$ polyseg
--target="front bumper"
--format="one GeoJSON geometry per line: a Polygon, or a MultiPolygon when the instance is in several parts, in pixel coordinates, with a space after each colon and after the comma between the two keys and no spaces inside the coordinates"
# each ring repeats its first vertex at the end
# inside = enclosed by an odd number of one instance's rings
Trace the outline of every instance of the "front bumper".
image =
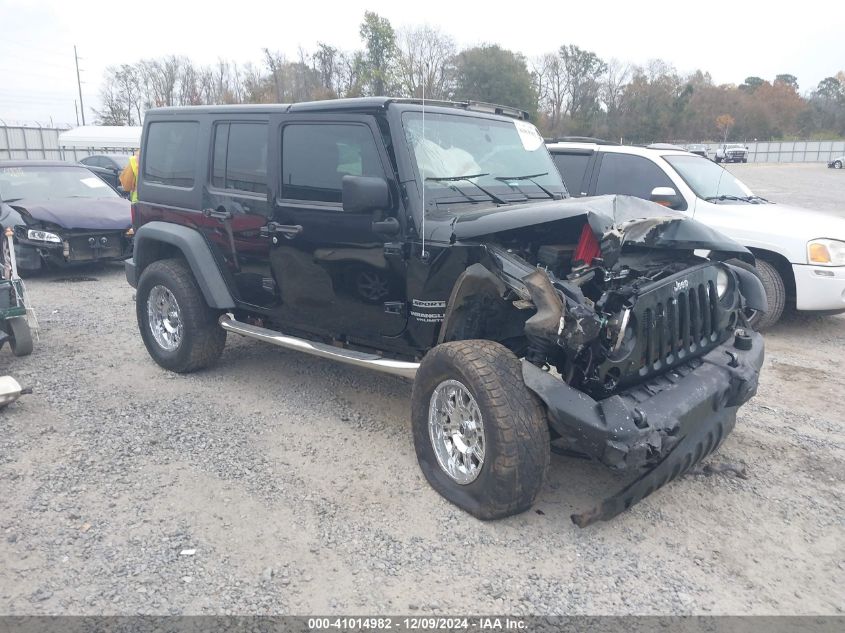
{"type": "Polygon", "coordinates": [[[591,511],[573,516],[573,520],[582,527],[596,521],[610,519],[684,472],[714,450],[734,427],[738,408],[756,393],[764,352],[762,335],[749,331],[750,350],[736,348],[733,339],[704,355],[654,378],[601,401],[596,401],[529,363],[523,362],[523,375],[526,385],[540,397],[546,405],[551,425],[573,450],[587,455],[616,470],[647,469],[644,473],[627,487],[591,511]]]}
{"type": "Polygon", "coordinates": [[[132,255],[132,237],[127,235],[125,231],[64,232],[53,231],[62,239],[61,243],[25,239],[21,231],[16,234],[16,250],[21,268],[30,270],[39,268],[41,258],[57,265],[61,265],[100,261],[119,261],[132,255]]]}
{"type": "Polygon", "coordinates": [[[840,311],[845,310],[845,266],[821,266],[792,264],[796,290],[796,306],[797,310],[820,311],[840,311]]]}

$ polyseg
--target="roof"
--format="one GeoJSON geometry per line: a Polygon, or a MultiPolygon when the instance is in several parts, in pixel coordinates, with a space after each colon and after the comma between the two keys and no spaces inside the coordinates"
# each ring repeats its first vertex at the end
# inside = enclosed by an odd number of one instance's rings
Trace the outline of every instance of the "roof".
{"type": "Polygon", "coordinates": [[[157,115],[245,113],[261,114],[297,112],[332,111],[373,111],[386,109],[390,104],[425,105],[434,108],[453,108],[524,119],[528,118],[527,112],[507,106],[474,101],[465,101],[459,102],[382,97],[334,99],[286,104],[243,104],[186,106],[155,108],[147,112],[157,115]]]}
{"type": "Polygon", "coordinates": [[[132,149],[140,147],[141,132],[142,128],[138,126],[80,126],[64,132],[59,135],[58,143],[60,147],[93,148],[121,148],[132,149]]]}
{"type": "Polygon", "coordinates": [[[691,153],[681,148],[670,149],[666,147],[648,147],[628,145],[600,145],[596,143],[582,142],[557,142],[553,143],[547,143],[548,150],[553,153],[557,150],[573,149],[578,150],[587,150],[644,156],[691,155],[691,153]]]}

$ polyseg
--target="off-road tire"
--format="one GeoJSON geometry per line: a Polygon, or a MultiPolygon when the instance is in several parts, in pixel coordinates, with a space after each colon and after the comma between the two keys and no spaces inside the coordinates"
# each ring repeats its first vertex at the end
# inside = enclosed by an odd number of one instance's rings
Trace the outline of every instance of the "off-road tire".
{"type": "Polygon", "coordinates": [[[25,317],[17,317],[7,320],[8,332],[10,337],[9,341],[11,350],[14,356],[19,357],[30,355],[33,350],[33,342],[30,327],[25,317]]]}
{"type": "Polygon", "coordinates": [[[755,312],[749,319],[750,326],[759,332],[772,326],[780,320],[786,305],[786,291],[784,282],[780,274],[774,266],[766,260],[757,258],[755,267],[739,260],[731,260],[731,264],[753,272],[760,279],[766,293],[767,303],[768,308],[766,313],[755,312]]]}
{"type": "Polygon", "coordinates": [[[144,269],[139,279],[136,296],[136,316],[143,341],[151,357],[163,368],[179,373],[189,373],[212,365],[221,355],[226,339],[226,332],[218,324],[219,311],[211,309],[206,302],[187,263],[180,259],[157,260],[144,269]],[[182,339],[175,350],[166,350],[157,343],[150,328],[147,305],[150,292],[157,285],[163,286],[171,292],[178,303],[184,331],[182,339]]]}
{"type": "Polygon", "coordinates": [[[502,518],[525,511],[531,507],[543,484],[550,457],[550,438],[545,412],[539,401],[524,384],[520,360],[504,346],[488,340],[468,340],[441,344],[431,350],[423,359],[416,375],[412,393],[412,426],[415,448],[421,470],[432,487],[449,501],[478,518],[486,520],[502,518]],[[431,397],[438,384],[451,379],[460,381],[475,398],[482,416],[485,439],[484,463],[476,479],[469,484],[461,485],[451,478],[439,464],[430,438],[428,420],[431,397]]]}

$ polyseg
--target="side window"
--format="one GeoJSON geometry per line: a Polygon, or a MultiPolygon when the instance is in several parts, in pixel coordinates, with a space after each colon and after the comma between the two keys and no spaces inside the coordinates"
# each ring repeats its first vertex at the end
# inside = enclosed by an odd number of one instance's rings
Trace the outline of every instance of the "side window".
{"type": "Polygon", "coordinates": [[[264,123],[233,123],[218,124],[215,128],[212,164],[212,185],[216,187],[266,194],[267,188],[267,163],[268,125],[264,123]]]}
{"type": "Polygon", "coordinates": [[[100,167],[99,158],[97,157],[87,157],[79,161],[88,166],[100,167]]]}
{"type": "Polygon", "coordinates": [[[677,189],[672,182],[662,170],[648,159],[638,156],[619,154],[607,152],[603,157],[596,187],[596,195],[611,194],[631,195],[645,199],[650,199],[652,190],[656,187],[670,187],[677,189]]]}
{"type": "Polygon", "coordinates": [[[282,197],[288,199],[316,201],[334,203],[341,203],[341,182],[344,175],[373,176],[384,177],[384,172],[380,161],[376,143],[368,126],[352,124],[290,124],[283,127],[282,152],[282,197]]]}
{"type": "Polygon", "coordinates": [[[150,124],[145,146],[142,153],[144,167],[143,178],[145,182],[188,188],[193,187],[199,124],[195,122],[176,121],[154,122],[150,124]]]}
{"type": "Polygon", "coordinates": [[[582,189],[584,177],[588,166],[592,157],[592,153],[553,153],[552,157],[569,193],[576,197],[581,196],[586,187],[582,189]]]}

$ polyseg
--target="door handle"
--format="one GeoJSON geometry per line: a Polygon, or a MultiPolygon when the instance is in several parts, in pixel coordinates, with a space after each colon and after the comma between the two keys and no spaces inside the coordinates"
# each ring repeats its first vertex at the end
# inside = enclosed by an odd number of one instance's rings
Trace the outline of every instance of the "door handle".
{"type": "Polygon", "coordinates": [[[223,221],[228,220],[232,218],[232,214],[227,210],[221,206],[216,209],[210,208],[203,209],[202,213],[205,217],[218,219],[223,221]]]}
{"type": "Polygon", "coordinates": [[[299,235],[303,232],[303,227],[300,225],[283,225],[275,222],[271,222],[260,229],[261,235],[267,237],[274,237],[281,235],[288,239],[291,239],[299,235]]]}

